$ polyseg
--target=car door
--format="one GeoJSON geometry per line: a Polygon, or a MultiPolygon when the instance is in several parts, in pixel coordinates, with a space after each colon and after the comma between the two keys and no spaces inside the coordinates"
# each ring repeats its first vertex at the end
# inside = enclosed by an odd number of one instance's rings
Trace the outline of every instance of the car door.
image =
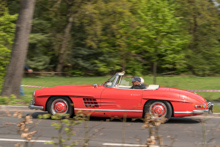
{"type": "Polygon", "coordinates": [[[106,87],[103,91],[101,95],[101,109],[107,110],[110,112],[142,112],[141,104],[142,94],[143,94],[143,90],[133,89],[124,89],[116,88],[106,87]]]}

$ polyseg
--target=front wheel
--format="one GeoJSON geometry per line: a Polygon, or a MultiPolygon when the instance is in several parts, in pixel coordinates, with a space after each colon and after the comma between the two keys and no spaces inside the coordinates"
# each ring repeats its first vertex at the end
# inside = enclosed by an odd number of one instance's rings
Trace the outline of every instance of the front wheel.
{"type": "Polygon", "coordinates": [[[52,115],[59,113],[64,114],[69,114],[70,116],[71,117],[72,117],[74,113],[74,109],[72,105],[72,102],[68,99],[70,98],[64,97],[53,97],[48,101],[47,108],[48,112],[52,115]]]}
{"type": "Polygon", "coordinates": [[[167,120],[167,121],[171,118],[172,114],[172,108],[170,103],[166,101],[160,101],[154,100],[147,102],[145,105],[144,112],[146,113],[144,114],[149,113],[152,117],[160,119],[162,118],[166,118],[167,120]]]}

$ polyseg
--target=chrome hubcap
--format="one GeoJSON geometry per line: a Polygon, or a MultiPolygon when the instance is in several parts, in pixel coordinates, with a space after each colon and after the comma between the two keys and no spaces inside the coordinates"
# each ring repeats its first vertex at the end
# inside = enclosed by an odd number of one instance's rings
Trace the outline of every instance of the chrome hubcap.
{"type": "Polygon", "coordinates": [[[66,101],[62,99],[58,99],[54,100],[52,104],[52,109],[51,107],[52,111],[53,114],[60,113],[66,114],[68,110],[68,105],[66,101]]]}
{"type": "Polygon", "coordinates": [[[149,110],[151,115],[152,113],[153,117],[157,117],[160,118],[165,117],[167,113],[167,108],[165,104],[161,102],[155,102],[151,104],[150,109],[149,110]]]}

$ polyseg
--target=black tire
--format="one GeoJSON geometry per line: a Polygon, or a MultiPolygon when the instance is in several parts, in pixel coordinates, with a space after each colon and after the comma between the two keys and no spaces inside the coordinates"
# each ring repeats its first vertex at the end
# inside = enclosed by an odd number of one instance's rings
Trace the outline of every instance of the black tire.
{"type": "Polygon", "coordinates": [[[65,97],[51,97],[48,102],[47,104],[47,108],[48,112],[52,115],[57,114],[55,113],[69,114],[70,117],[73,117],[74,113],[74,108],[72,103],[69,98],[65,97]]]}
{"type": "Polygon", "coordinates": [[[157,118],[160,119],[164,117],[168,119],[165,121],[167,121],[171,118],[172,114],[172,107],[170,103],[166,101],[155,100],[151,100],[145,104],[144,111],[144,115],[145,117],[146,113],[152,114],[154,117],[154,114],[158,115],[157,118]]]}

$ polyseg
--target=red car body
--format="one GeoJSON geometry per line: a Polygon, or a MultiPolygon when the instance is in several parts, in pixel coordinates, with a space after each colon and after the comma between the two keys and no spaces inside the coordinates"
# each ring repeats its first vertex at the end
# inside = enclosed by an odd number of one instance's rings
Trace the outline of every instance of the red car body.
{"type": "Polygon", "coordinates": [[[209,103],[201,96],[195,93],[184,90],[173,88],[164,87],[160,87],[157,85],[151,85],[145,89],[131,89],[127,86],[121,86],[120,83],[125,73],[121,72],[116,74],[113,78],[106,82],[105,84],[101,85],[93,84],[95,85],[71,85],[59,86],[41,89],[35,91],[32,103],[29,107],[31,109],[40,109],[44,111],[54,112],[52,114],[61,112],[61,113],[65,112],[66,114],[68,105],[65,103],[73,103],[73,109],[70,109],[76,113],[79,111],[84,111],[90,113],[91,116],[100,117],[123,117],[125,116],[129,118],[142,118],[146,112],[146,106],[149,101],[158,102],[151,106],[149,112],[156,114],[161,114],[167,113],[171,113],[171,117],[182,117],[203,114],[204,112],[212,110],[213,104],[209,103]],[[55,102],[53,101],[59,98],[70,99],[64,103],[61,99],[55,102]],[[163,102],[169,103],[170,108],[163,107],[163,102]],[[47,110],[51,108],[51,111],[47,110]],[[51,102],[49,105],[49,100],[51,102]]]}

